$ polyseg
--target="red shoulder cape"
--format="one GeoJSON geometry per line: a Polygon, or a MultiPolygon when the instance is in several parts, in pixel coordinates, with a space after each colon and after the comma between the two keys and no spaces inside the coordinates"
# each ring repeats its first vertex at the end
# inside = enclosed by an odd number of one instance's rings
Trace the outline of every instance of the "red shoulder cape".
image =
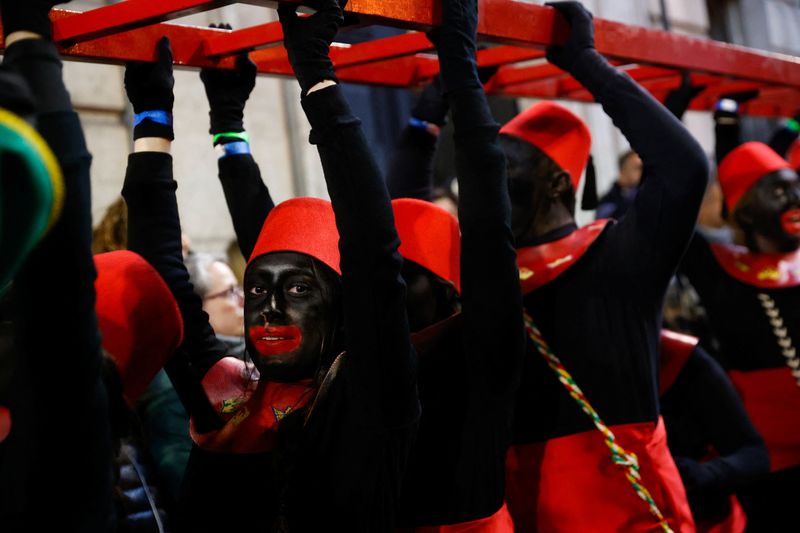
{"type": "Polygon", "coordinates": [[[711,243],[711,250],[719,265],[732,277],[746,284],[762,289],[788,288],[800,285],[800,250],[786,254],[751,253],[746,247],[729,244],[711,243]]]}
{"type": "Polygon", "coordinates": [[[601,219],[582,227],[567,236],[555,241],[540,245],[520,248],[517,251],[517,259],[521,286],[523,294],[527,294],[554,280],[581,258],[604,230],[611,220],[607,219],[601,219]]]}

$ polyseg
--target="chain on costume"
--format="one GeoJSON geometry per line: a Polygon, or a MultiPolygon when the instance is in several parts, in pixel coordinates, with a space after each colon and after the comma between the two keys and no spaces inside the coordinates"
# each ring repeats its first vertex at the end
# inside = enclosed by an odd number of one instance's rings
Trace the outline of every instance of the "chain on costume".
{"type": "Polygon", "coordinates": [[[758,292],[758,299],[764,311],[768,318],[777,342],[797,384],[800,388],[800,358],[786,327],[778,306],[773,298],[764,292],[758,292]]]}

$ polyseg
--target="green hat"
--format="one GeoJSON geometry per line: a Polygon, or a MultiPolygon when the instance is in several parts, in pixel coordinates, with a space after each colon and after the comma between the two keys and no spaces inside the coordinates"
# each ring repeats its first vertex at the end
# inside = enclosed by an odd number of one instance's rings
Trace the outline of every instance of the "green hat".
{"type": "Polygon", "coordinates": [[[52,151],[37,131],[18,115],[0,107],[0,295],[4,292],[28,255],[56,221],[63,205],[64,187],[61,169],[52,151]]]}

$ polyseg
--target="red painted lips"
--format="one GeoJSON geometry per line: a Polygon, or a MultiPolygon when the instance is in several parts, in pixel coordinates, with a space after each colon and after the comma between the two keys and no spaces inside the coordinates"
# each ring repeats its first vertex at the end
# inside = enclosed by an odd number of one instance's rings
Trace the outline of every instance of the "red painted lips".
{"type": "Polygon", "coordinates": [[[258,353],[264,356],[272,356],[286,354],[298,348],[301,343],[302,337],[299,327],[293,326],[254,326],[249,329],[249,337],[258,353]]]}
{"type": "Polygon", "coordinates": [[[786,233],[794,235],[800,235],[800,209],[792,209],[785,212],[781,215],[781,223],[783,228],[786,233]]]}

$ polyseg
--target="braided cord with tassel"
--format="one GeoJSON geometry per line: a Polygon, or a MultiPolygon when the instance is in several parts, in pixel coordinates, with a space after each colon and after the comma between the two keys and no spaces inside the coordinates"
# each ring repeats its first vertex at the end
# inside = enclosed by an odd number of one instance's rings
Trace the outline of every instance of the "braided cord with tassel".
{"type": "Polygon", "coordinates": [[[581,408],[592,420],[595,426],[604,436],[606,445],[611,453],[611,458],[614,464],[625,468],[625,475],[638,496],[648,505],[651,515],[658,520],[661,530],[665,533],[674,533],[647,489],[641,483],[638,460],[635,454],[628,452],[618,444],[612,431],[607,427],[558,357],[554,354],[533,321],[527,311],[524,315],[525,326],[529,337],[539,352],[545,359],[548,365],[556,374],[558,379],[564,386],[572,398],[578,403],[581,408]]]}

